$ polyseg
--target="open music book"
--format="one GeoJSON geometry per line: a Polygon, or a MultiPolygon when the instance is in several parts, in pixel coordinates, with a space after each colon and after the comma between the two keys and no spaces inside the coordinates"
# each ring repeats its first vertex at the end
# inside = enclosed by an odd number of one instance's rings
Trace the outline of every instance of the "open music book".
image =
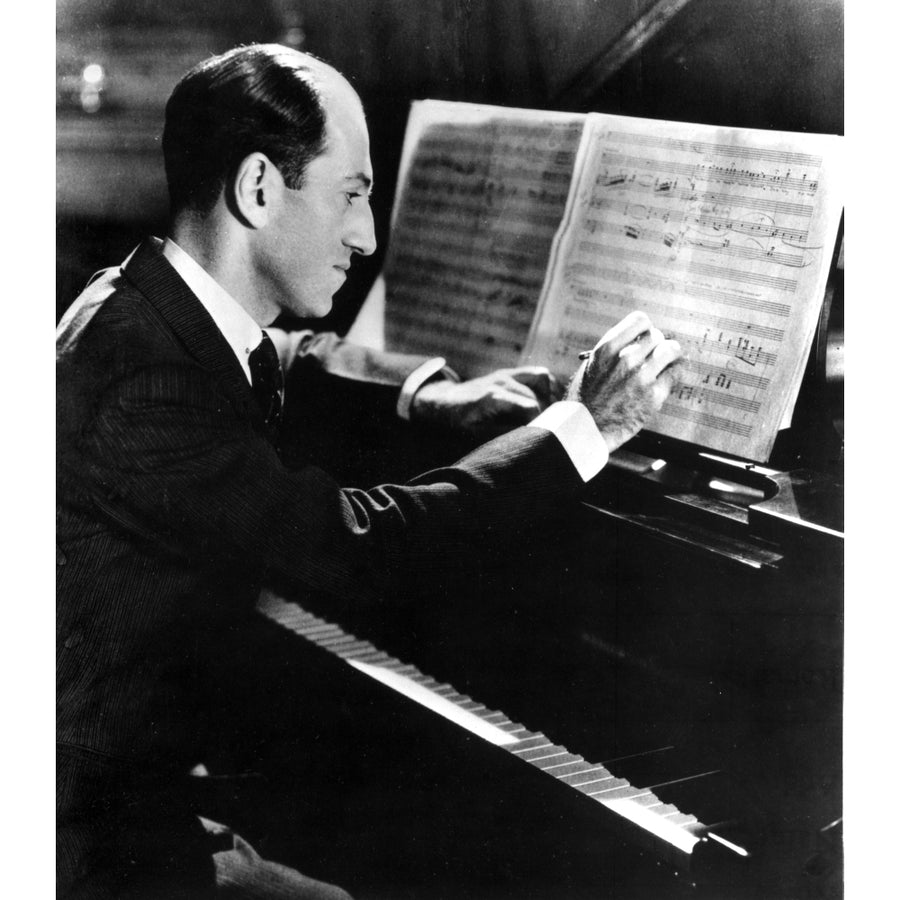
{"type": "Polygon", "coordinates": [[[818,320],[842,209],[840,137],[731,128],[595,114],[573,114],[422,100],[413,104],[407,128],[384,274],[350,333],[353,339],[388,349],[444,356],[465,377],[516,364],[543,364],[566,382],[578,364],[577,357],[629,311],[642,308],[661,330],[680,341],[689,359],[682,380],[648,430],[749,460],[767,461],[780,426],[790,420],[818,320]]]}

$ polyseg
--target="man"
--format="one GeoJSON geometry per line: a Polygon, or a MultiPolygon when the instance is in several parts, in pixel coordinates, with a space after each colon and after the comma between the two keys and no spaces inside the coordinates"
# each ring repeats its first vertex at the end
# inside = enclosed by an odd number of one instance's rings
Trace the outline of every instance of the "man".
{"type": "Polygon", "coordinates": [[[545,516],[601,469],[609,453],[638,431],[669,393],[680,351],[636,312],[605,335],[571,382],[566,401],[549,404],[549,378],[539,370],[518,370],[459,384],[441,376],[442,361],[371,353],[331,337],[262,331],[283,311],[306,317],[326,314],[355,253],[370,254],[375,245],[367,195],[373,182],[361,102],[345,79],[324,63],[286,48],[266,45],[240,48],[199,65],[178,84],[167,106],[163,144],[173,212],[169,238],[142,244],[119,271],[109,270],[86,290],[61,321],[58,338],[58,881],[60,897],[343,896],[341,891],[259,858],[237,835],[201,822],[184,778],[209,752],[219,685],[210,683],[210,670],[249,613],[266,578],[362,602],[404,591],[408,585],[460,563],[472,546],[472,529],[500,530],[526,515],[545,516]],[[339,396],[358,390],[376,409],[405,411],[414,420],[488,423],[497,413],[531,423],[495,439],[457,463],[399,485],[344,490],[318,467],[286,468],[276,448],[282,403],[291,404],[293,383],[309,378],[339,396]]]}

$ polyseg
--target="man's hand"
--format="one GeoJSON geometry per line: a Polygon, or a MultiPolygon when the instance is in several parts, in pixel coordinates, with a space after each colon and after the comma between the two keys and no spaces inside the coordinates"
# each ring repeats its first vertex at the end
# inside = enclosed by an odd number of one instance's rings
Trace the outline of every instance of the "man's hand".
{"type": "Polygon", "coordinates": [[[599,341],[572,380],[567,390],[566,399],[580,401],[589,409],[610,451],[615,450],[642,429],[661,406],[678,380],[682,354],[681,348],[677,341],[666,339],[643,312],[633,312],[608,331],[599,341]]]}
{"type": "Polygon", "coordinates": [[[532,420],[551,403],[560,398],[563,391],[554,376],[544,367],[526,366],[498,370],[488,375],[463,382],[440,380],[427,382],[414,395],[410,411],[412,420],[464,431],[480,438],[492,437],[532,420]]]}

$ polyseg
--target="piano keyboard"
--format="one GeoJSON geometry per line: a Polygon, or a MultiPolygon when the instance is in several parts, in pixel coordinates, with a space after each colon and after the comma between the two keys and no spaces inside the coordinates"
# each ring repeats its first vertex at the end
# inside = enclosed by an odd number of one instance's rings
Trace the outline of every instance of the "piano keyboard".
{"type": "Polygon", "coordinates": [[[347,662],[352,667],[482,739],[495,745],[637,827],[642,837],[654,844],[658,853],[684,869],[690,869],[692,855],[699,844],[712,840],[738,857],[749,857],[749,852],[715,833],[694,816],[660,800],[651,787],[639,787],[618,776],[605,764],[591,763],[545,736],[510,720],[503,712],[493,710],[422,673],[414,665],[402,663],[368,642],[345,632],[339,626],[318,617],[268,591],[263,591],[256,610],[269,619],[347,662]]]}

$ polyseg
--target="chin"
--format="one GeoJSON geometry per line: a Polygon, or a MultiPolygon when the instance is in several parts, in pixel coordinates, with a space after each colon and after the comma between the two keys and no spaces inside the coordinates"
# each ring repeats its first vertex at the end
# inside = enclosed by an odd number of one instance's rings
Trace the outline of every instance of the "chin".
{"type": "Polygon", "coordinates": [[[286,304],[284,308],[286,313],[300,319],[316,319],[325,317],[333,309],[333,298],[329,296],[324,298],[297,297],[295,296],[290,303],[286,304]]]}
{"type": "Polygon", "coordinates": [[[332,310],[334,305],[333,301],[333,297],[329,297],[319,304],[314,314],[314,317],[321,318],[329,314],[332,310]]]}

